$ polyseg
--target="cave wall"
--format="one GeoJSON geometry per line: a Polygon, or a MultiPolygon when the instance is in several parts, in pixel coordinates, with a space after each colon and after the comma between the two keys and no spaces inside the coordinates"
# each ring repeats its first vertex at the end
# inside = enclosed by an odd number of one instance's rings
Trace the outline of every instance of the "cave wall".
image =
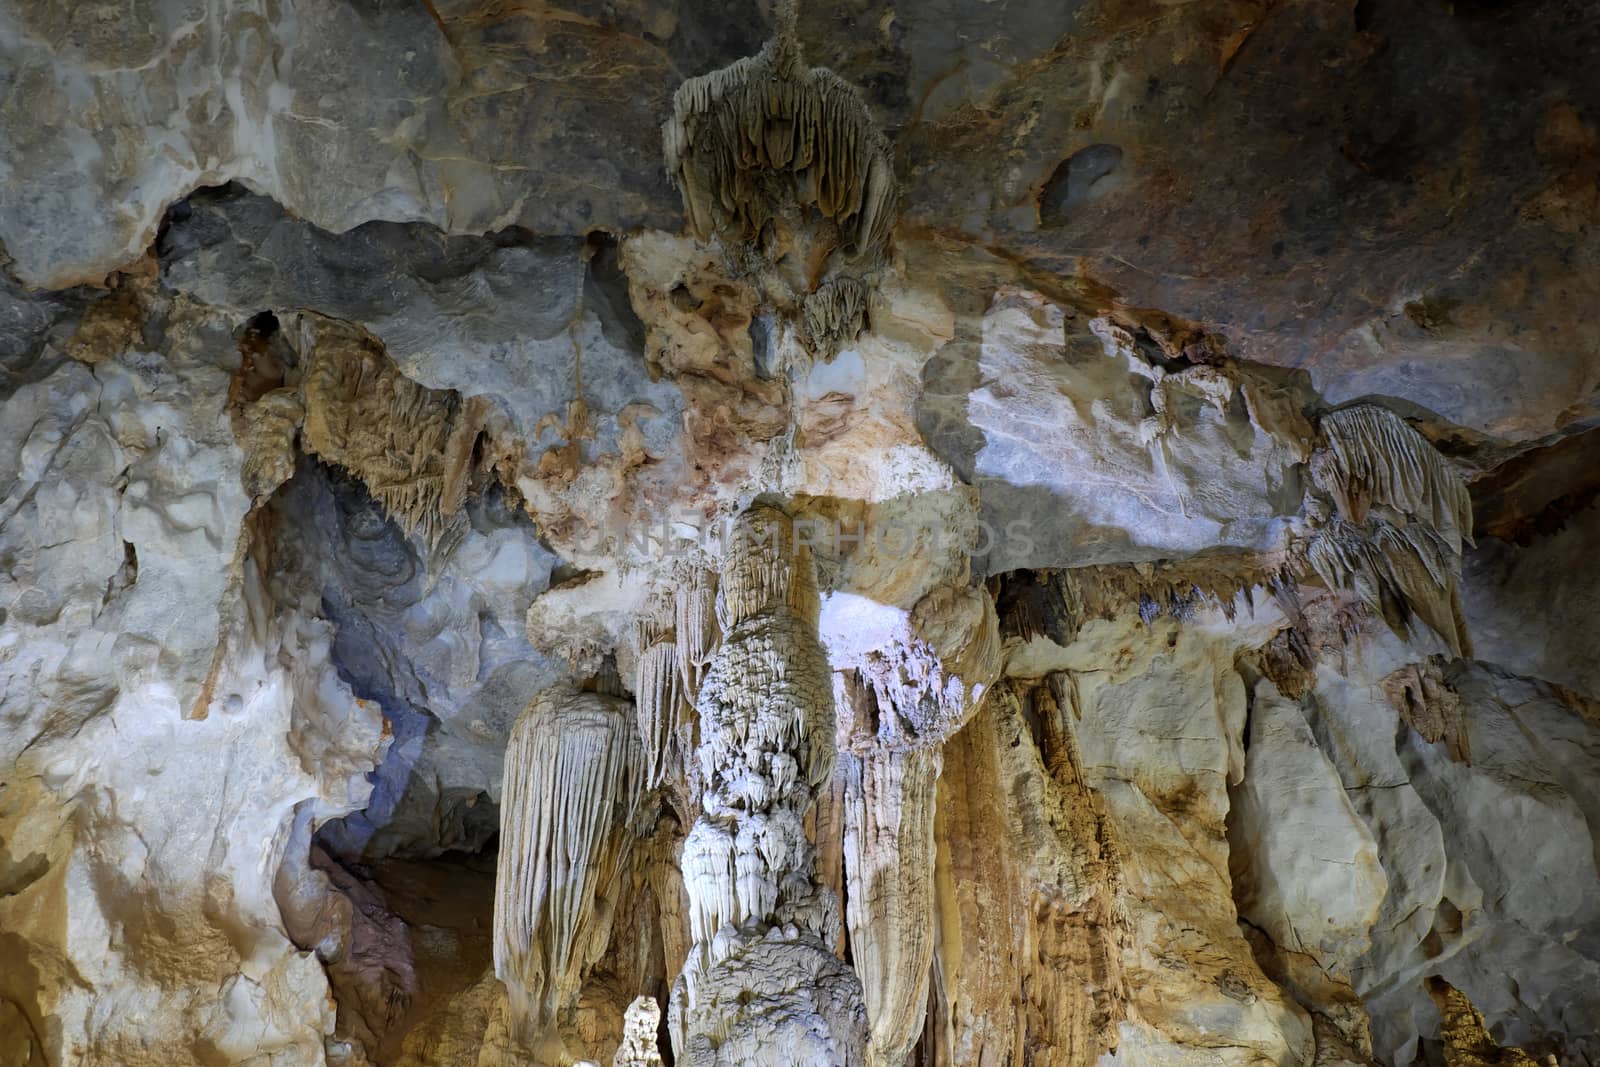
{"type": "MultiPolygon", "coordinates": [[[[806,3],[793,27],[807,57],[856,87],[874,159],[892,159],[899,219],[873,261],[829,276],[862,285],[859,323],[823,345],[778,294],[787,267],[743,257],[731,233],[693,233],[661,149],[677,86],[763,49],[782,7],[667,3],[16,3],[0,12],[0,1062],[21,1064],[690,1062],[667,1009],[687,961],[757,960],[796,940],[863,1024],[835,1046],[849,1062],[910,1065],[1584,1063],[1600,1054],[1600,688],[1589,619],[1600,604],[1595,249],[1598,15],[1585,3],[962,3],[806,3]],[[807,920],[764,910],[762,945],[729,956],[683,847],[712,803],[693,697],[713,661],[737,656],[713,622],[719,529],[764,493],[813,534],[815,639],[827,660],[833,714],[795,750],[837,753],[781,814],[804,831],[807,920]],[[504,754],[523,709],[571,691],[627,720],[646,700],[639,663],[672,632],[674,736],[606,811],[607,877],[586,881],[582,957],[535,1042],[495,966],[495,870],[506,851],[504,754]]],[[[776,213],[785,240],[833,240],[828,219],[776,213]]]]}

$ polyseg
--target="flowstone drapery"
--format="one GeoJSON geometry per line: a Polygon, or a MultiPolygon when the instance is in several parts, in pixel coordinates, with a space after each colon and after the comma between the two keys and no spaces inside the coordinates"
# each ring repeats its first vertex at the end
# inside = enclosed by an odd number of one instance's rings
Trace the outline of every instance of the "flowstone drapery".
{"type": "Polygon", "coordinates": [[[608,943],[617,887],[630,840],[627,824],[638,786],[640,761],[630,709],[622,699],[557,687],[540,695],[516,721],[506,752],[494,918],[494,968],[510,993],[512,1037],[537,1055],[556,1058],[562,1055],[554,1024],[573,1004],[585,972],[608,943]]]}

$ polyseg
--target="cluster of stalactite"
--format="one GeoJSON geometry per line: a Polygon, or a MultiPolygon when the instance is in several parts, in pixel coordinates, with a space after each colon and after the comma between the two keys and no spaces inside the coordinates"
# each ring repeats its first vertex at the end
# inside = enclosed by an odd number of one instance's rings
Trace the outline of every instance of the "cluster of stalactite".
{"type": "Polygon", "coordinates": [[[355,475],[408,535],[416,534],[434,548],[462,531],[465,499],[490,468],[501,463],[509,472],[519,449],[486,398],[463,398],[454,391],[431,389],[407,378],[371,334],[347,323],[303,313],[295,324],[299,353],[286,343],[251,342],[249,334],[241,346],[247,364],[255,363],[255,374],[241,373],[239,381],[252,381],[252,389],[229,398],[245,455],[241,478],[252,499],[262,500],[291,476],[300,450],[355,475]],[[287,359],[270,358],[276,347],[284,347],[287,359]]]}
{"type": "Polygon", "coordinates": [[[1329,588],[1346,591],[1381,615],[1402,636],[1410,635],[1414,618],[1435,632],[1455,656],[1471,656],[1471,645],[1462,616],[1457,587],[1464,543],[1472,544],[1471,502],[1463,481],[1425,439],[1390,410],[1366,404],[1331,412],[1321,420],[1322,445],[1311,456],[1310,469],[1314,486],[1332,500],[1337,512],[1330,517],[1324,504],[1314,498],[1310,510],[1317,527],[1307,548],[1308,563],[1329,588]]]}
{"type": "Polygon", "coordinates": [[[696,752],[699,734],[695,700],[721,636],[715,607],[718,585],[717,571],[686,564],[675,577],[675,590],[669,598],[655,600],[634,626],[636,657],[633,688],[639,733],[644,752],[644,787],[665,793],[675,817],[689,823],[700,813],[699,764],[696,752]]]}
{"type": "Polygon", "coordinates": [[[539,1059],[562,1062],[558,1021],[574,1007],[584,975],[605,950],[632,835],[628,825],[638,793],[641,757],[630,706],[621,698],[560,687],[542,693],[515,722],[505,755],[494,920],[494,968],[510,995],[512,1038],[539,1059]]]}
{"type": "Polygon", "coordinates": [[[685,82],[676,93],[673,114],[662,129],[667,172],[681,192],[690,228],[703,240],[715,236],[770,289],[786,290],[782,302],[796,309],[801,342],[824,359],[857,336],[866,322],[868,278],[885,258],[898,195],[888,142],[876,127],[857,89],[827,69],[805,67],[795,32],[795,0],[779,0],[777,34],[760,53],[685,82]]]}

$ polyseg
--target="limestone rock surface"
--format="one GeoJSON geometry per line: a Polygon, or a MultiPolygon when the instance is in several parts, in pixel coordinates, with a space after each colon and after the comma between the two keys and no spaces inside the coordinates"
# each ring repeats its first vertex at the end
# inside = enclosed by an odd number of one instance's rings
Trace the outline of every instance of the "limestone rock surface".
{"type": "Polygon", "coordinates": [[[12,0],[0,6],[0,1064],[490,1067],[808,1062],[909,1067],[1588,1065],[1600,1058],[1600,514],[1599,9],[1583,0],[1154,3],[1150,0],[362,1],[12,0]],[[518,716],[561,705],[543,732],[518,716]]]}

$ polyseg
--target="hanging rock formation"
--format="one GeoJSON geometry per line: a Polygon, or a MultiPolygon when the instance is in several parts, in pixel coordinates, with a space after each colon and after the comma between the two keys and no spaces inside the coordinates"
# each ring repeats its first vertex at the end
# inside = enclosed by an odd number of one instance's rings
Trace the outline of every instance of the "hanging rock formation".
{"type": "Polygon", "coordinates": [[[1465,484],[1426,440],[1388,409],[1364,405],[1332,412],[1320,424],[1326,443],[1309,460],[1313,483],[1336,502],[1339,514],[1315,533],[1308,548],[1311,566],[1329,587],[1349,591],[1404,635],[1413,616],[1423,621],[1457,657],[1471,653],[1457,587],[1464,543],[1472,544],[1472,508],[1465,484]]]}
{"type": "Polygon", "coordinates": [[[842,876],[852,959],[862,979],[872,1034],[868,1063],[902,1065],[922,1036],[933,971],[936,917],[934,832],[937,785],[945,742],[971,719],[995,682],[1001,667],[998,622],[991,597],[984,588],[951,584],[930,591],[908,614],[904,634],[891,646],[854,654],[842,647],[832,650],[836,667],[850,665],[835,675],[838,696],[840,752],[835,794],[842,808],[842,876]]]}
{"type": "Polygon", "coordinates": [[[643,744],[645,761],[643,785],[647,789],[659,788],[670,769],[683,766],[685,753],[681,740],[684,730],[690,726],[690,696],[686,689],[685,672],[680,670],[678,645],[674,630],[652,620],[644,620],[639,624],[637,637],[638,655],[637,674],[634,687],[640,738],[643,744]]]}
{"type": "Polygon", "coordinates": [[[631,839],[630,823],[640,772],[633,718],[624,701],[591,693],[558,690],[542,695],[516,720],[506,752],[499,861],[494,908],[494,971],[511,993],[512,1037],[545,1057],[561,1044],[552,1031],[560,1015],[573,1009],[585,972],[599,958],[609,938],[618,887],[631,839]]]}
{"type": "Polygon", "coordinates": [[[804,67],[796,29],[796,0],[778,0],[778,32],[760,53],[685,82],[674,95],[673,114],[662,129],[666,169],[681,193],[690,228],[702,241],[717,235],[737,261],[756,268],[770,297],[798,311],[797,324],[803,345],[824,360],[855,339],[865,324],[870,278],[883,264],[897,209],[897,188],[888,142],[877,129],[858,90],[828,69],[804,67]]]}
{"type": "Polygon", "coordinates": [[[861,979],[872,1032],[868,1064],[903,1064],[921,1033],[928,995],[934,947],[934,793],[942,756],[937,749],[875,749],[859,756],[841,756],[844,781],[843,841],[852,954],[861,979]]]}

